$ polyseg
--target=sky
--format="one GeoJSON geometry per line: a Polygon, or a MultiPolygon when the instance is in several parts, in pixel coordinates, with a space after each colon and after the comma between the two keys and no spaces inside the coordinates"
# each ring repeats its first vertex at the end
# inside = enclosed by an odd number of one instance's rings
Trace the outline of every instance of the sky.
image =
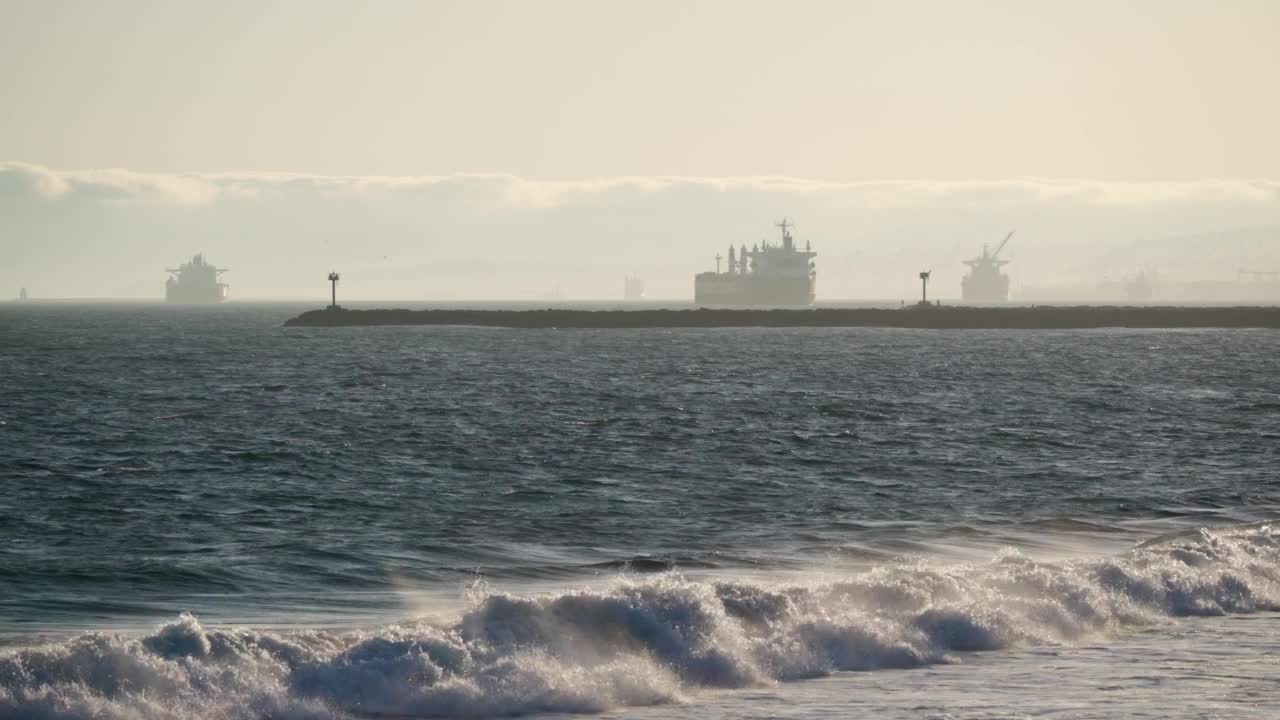
{"type": "Polygon", "coordinates": [[[755,243],[786,215],[819,253],[819,297],[892,297],[913,287],[914,271],[932,266],[941,295],[958,291],[961,260],[1017,229],[1009,248],[1014,284],[1087,283],[1157,265],[1166,276],[1228,277],[1242,267],[1280,270],[1280,3],[1269,0],[1093,0],[717,1],[224,2],[0,1],[0,298],[28,285],[34,296],[157,297],[168,267],[201,250],[225,267],[236,298],[286,298],[323,294],[327,270],[340,269],[351,297],[398,299],[536,298],[556,290],[567,297],[615,298],[628,271],[645,276],[651,297],[691,296],[692,273],[709,267],[728,244],[755,243]]]}

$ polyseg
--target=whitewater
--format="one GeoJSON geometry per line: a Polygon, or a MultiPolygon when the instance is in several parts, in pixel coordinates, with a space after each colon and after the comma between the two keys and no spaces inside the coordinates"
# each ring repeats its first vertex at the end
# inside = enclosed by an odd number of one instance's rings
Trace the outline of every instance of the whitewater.
{"type": "Polygon", "coordinates": [[[297,308],[268,305],[186,310],[140,305],[0,309],[0,461],[0,719],[431,718],[550,716],[761,718],[1266,717],[1278,689],[1273,657],[1280,647],[1280,400],[1280,339],[1265,331],[934,332],[873,330],[508,331],[467,328],[290,329],[278,325],[297,308]]]}
{"type": "Polygon", "coordinates": [[[243,718],[463,717],[598,712],[622,706],[686,703],[702,688],[753,688],[847,671],[902,669],[961,660],[962,653],[1064,645],[1185,617],[1280,610],[1280,529],[1266,525],[1156,540],[1115,558],[1042,564],[1008,551],[984,564],[932,566],[924,562],[878,567],[865,573],[801,585],[690,581],[677,575],[617,580],[604,589],[524,596],[478,592],[463,615],[450,623],[411,622],[356,632],[208,630],[186,613],[146,637],[94,634],[6,654],[0,661],[0,717],[243,718]]]}

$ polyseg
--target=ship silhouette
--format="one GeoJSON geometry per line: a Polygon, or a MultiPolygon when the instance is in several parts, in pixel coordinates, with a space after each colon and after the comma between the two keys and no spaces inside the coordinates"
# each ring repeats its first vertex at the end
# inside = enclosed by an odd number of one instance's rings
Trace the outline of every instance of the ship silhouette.
{"type": "Polygon", "coordinates": [[[179,268],[166,270],[170,275],[165,284],[165,298],[167,302],[186,304],[211,304],[225,301],[229,296],[229,285],[220,281],[221,275],[229,270],[225,268],[219,268],[207,262],[202,254],[196,254],[190,262],[182,264],[179,268]]]}
{"type": "Polygon", "coordinates": [[[979,257],[963,262],[970,267],[970,272],[962,280],[962,300],[973,302],[1007,302],[1009,297],[1009,277],[1000,269],[1010,261],[998,259],[999,255],[1014,233],[1011,231],[994,251],[990,253],[987,245],[983,245],[983,254],[979,257]]]}
{"type": "Polygon", "coordinates": [[[813,259],[816,255],[807,243],[804,250],[799,250],[790,231],[791,223],[784,219],[776,225],[781,229],[782,243],[773,245],[764,240],[749,251],[744,243],[738,251],[731,245],[728,250],[727,269],[722,273],[720,264],[724,257],[716,256],[717,266],[715,272],[703,272],[695,276],[695,303],[701,306],[808,306],[814,302],[816,271],[813,259]]]}

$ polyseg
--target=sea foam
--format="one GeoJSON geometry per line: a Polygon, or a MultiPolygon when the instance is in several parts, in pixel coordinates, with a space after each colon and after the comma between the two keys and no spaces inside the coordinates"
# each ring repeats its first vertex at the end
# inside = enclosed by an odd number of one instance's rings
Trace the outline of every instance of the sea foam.
{"type": "Polygon", "coordinates": [[[620,706],[681,702],[701,688],[744,688],[847,671],[869,671],[962,660],[963,653],[1031,645],[1064,644],[1183,617],[1280,609],[1280,528],[1266,524],[1190,534],[1147,542],[1122,555],[1049,563],[1007,550],[980,564],[936,564],[922,559],[886,564],[855,575],[782,583],[691,580],[675,573],[641,578],[621,576],[605,588],[526,596],[480,592],[459,619],[442,623],[415,622],[358,632],[268,632],[249,629],[207,629],[186,613],[147,637],[98,634],[0,653],[0,718],[110,718],[114,719],[219,718],[479,717],[547,712],[594,712],[620,706]]]}

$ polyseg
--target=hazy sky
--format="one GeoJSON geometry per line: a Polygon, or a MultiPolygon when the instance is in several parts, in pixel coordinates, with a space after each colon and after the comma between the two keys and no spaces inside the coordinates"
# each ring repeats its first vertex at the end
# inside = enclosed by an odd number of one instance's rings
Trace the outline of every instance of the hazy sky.
{"type": "MultiPolygon", "coordinates": [[[[0,294],[21,282],[55,294],[155,295],[155,269],[203,249],[237,270],[229,278],[237,295],[276,296],[310,286],[292,273],[363,261],[373,242],[396,250],[377,254],[399,273],[490,257],[526,268],[483,285],[528,294],[591,266],[602,274],[566,292],[615,295],[622,266],[648,267],[655,286],[689,295],[685,275],[729,242],[758,240],[778,214],[793,214],[821,251],[819,272],[846,284],[862,283],[852,260],[844,276],[835,257],[868,257],[886,243],[949,259],[1019,223],[1024,250],[1076,237],[1088,245],[1279,224],[1275,184],[1280,153],[1280,1],[1254,0],[774,2],[728,1],[306,2],[0,2],[0,184],[0,294]],[[102,257],[115,280],[59,269],[59,252],[102,257]],[[915,209],[898,215],[875,209],[884,204],[915,209]]],[[[378,281],[383,293],[429,294],[416,275],[378,281]]],[[[439,293],[467,296],[479,282],[460,281],[439,293]]],[[[857,296],[822,283],[820,295],[857,296]]]]}
{"type": "Polygon", "coordinates": [[[6,102],[0,116],[0,157],[64,168],[120,167],[154,171],[291,171],[358,175],[502,172],[543,180],[642,174],[742,175],[776,174],[825,179],[989,179],[1023,175],[1131,180],[1271,177],[1280,163],[1280,3],[1270,0],[990,0],[781,2],[741,0],[352,2],[2,0],[0,80],[6,102]]]}

